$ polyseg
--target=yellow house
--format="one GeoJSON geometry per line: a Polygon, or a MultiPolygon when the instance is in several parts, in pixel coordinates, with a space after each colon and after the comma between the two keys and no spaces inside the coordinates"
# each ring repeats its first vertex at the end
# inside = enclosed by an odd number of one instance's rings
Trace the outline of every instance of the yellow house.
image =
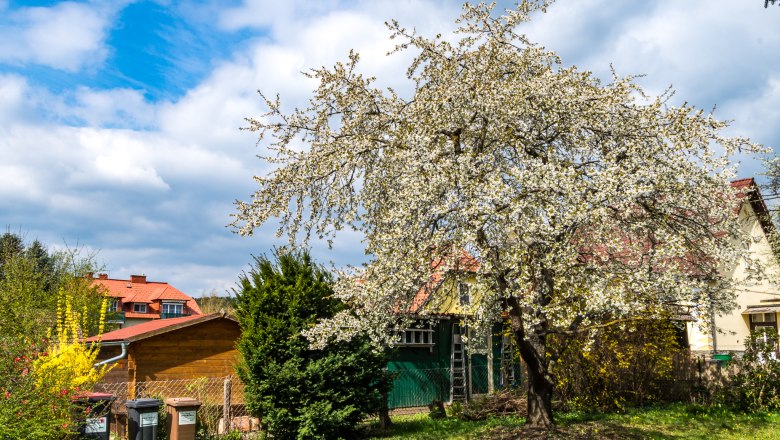
{"type": "Polygon", "coordinates": [[[692,352],[708,354],[744,351],[744,343],[751,331],[761,327],[770,327],[777,330],[778,311],[780,313],[780,287],[776,282],[780,273],[780,265],[770,246],[769,235],[775,231],[767,208],[753,177],[732,182],[732,186],[740,191],[743,202],[739,211],[739,220],[743,230],[749,234],[752,239],[749,243],[748,252],[752,258],[762,263],[766,276],[757,279],[744,261],[722,274],[734,281],[734,291],[737,307],[728,314],[714,316],[710,324],[693,322],[688,323],[688,338],[692,352]]]}

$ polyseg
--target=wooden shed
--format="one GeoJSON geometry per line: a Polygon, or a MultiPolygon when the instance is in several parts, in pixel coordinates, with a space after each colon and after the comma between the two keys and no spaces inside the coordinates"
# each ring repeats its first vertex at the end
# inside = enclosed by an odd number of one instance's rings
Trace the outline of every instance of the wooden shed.
{"type": "Polygon", "coordinates": [[[90,338],[87,342],[97,342],[101,346],[98,361],[117,364],[102,381],[105,382],[128,382],[128,398],[132,399],[136,397],[136,383],[154,381],[184,380],[206,377],[212,378],[235,375],[235,367],[239,354],[235,346],[240,334],[239,324],[235,319],[222,313],[188,316],[177,318],[156,320],[106,333],[100,339],[90,338]]]}

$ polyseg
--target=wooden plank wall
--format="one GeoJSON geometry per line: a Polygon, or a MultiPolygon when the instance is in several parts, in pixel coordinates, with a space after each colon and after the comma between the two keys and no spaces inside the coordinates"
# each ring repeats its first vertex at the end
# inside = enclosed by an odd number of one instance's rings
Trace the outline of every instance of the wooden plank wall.
{"type": "Polygon", "coordinates": [[[135,368],[135,378],[136,382],[147,381],[174,380],[192,379],[200,377],[222,377],[235,374],[234,367],[239,357],[235,345],[240,335],[240,329],[236,322],[226,319],[217,319],[200,324],[166,333],[147,339],[131,343],[131,361],[135,368]]]}

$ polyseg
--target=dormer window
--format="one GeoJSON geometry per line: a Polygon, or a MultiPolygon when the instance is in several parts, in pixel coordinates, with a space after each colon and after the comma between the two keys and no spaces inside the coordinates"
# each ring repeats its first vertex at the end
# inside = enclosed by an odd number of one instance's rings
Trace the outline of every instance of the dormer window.
{"type": "Polygon", "coordinates": [[[181,302],[162,302],[162,318],[170,318],[184,316],[184,304],[181,302]]]}
{"type": "Polygon", "coordinates": [[[121,311],[121,304],[120,300],[121,299],[115,298],[111,300],[107,309],[108,312],[117,312],[121,311]]]}
{"type": "Polygon", "coordinates": [[[133,306],[133,312],[138,313],[147,313],[147,305],[144,303],[134,303],[133,306]]]}
{"type": "Polygon", "coordinates": [[[163,303],[162,306],[162,312],[165,313],[178,314],[182,314],[183,312],[183,306],[182,304],[174,303],[163,303]]]}

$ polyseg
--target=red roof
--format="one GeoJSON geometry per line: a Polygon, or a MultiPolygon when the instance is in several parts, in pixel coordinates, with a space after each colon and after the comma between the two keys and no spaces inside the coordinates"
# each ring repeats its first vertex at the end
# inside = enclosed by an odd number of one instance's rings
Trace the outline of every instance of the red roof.
{"type": "Polygon", "coordinates": [[[741,198],[747,197],[750,204],[756,214],[759,221],[765,233],[768,234],[774,230],[774,226],[770,218],[769,211],[764,201],[759,188],[754,178],[746,178],[737,180],[731,182],[731,186],[736,189],[740,190],[737,196],[741,198]]]}
{"type": "Polygon", "coordinates": [[[739,189],[747,187],[756,186],[754,178],[750,177],[752,178],[745,178],[736,180],[731,182],[731,186],[734,188],[739,189]]]}
{"type": "Polygon", "coordinates": [[[86,342],[131,342],[193,325],[199,323],[221,318],[234,320],[222,313],[205,314],[166,319],[157,319],[128,327],[105,333],[99,338],[95,336],[86,339],[86,342]]]}
{"type": "MultiPolygon", "coordinates": [[[[105,291],[107,296],[121,299],[123,306],[132,303],[144,303],[149,304],[147,314],[137,314],[133,317],[159,317],[160,310],[159,304],[163,301],[180,301],[185,304],[190,314],[201,314],[199,307],[194,299],[167,283],[147,281],[145,276],[132,276],[130,280],[116,279],[110,279],[103,275],[99,275],[97,279],[93,279],[93,285],[105,291]]],[[[132,313],[132,309],[127,308],[128,315],[132,313]]]]}
{"type": "Polygon", "coordinates": [[[429,280],[417,293],[413,299],[409,309],[413,313],[418,312],[431,296],[432,293],[440,286],[448,271],[456,271],[473,273],[478,271],[480,264],[478,260],[472,255],[465,251],[462,251],[457,260],[453,263],[448,262],[446,258],[438,258],[431,262],[431,272],[429,280]]]}

